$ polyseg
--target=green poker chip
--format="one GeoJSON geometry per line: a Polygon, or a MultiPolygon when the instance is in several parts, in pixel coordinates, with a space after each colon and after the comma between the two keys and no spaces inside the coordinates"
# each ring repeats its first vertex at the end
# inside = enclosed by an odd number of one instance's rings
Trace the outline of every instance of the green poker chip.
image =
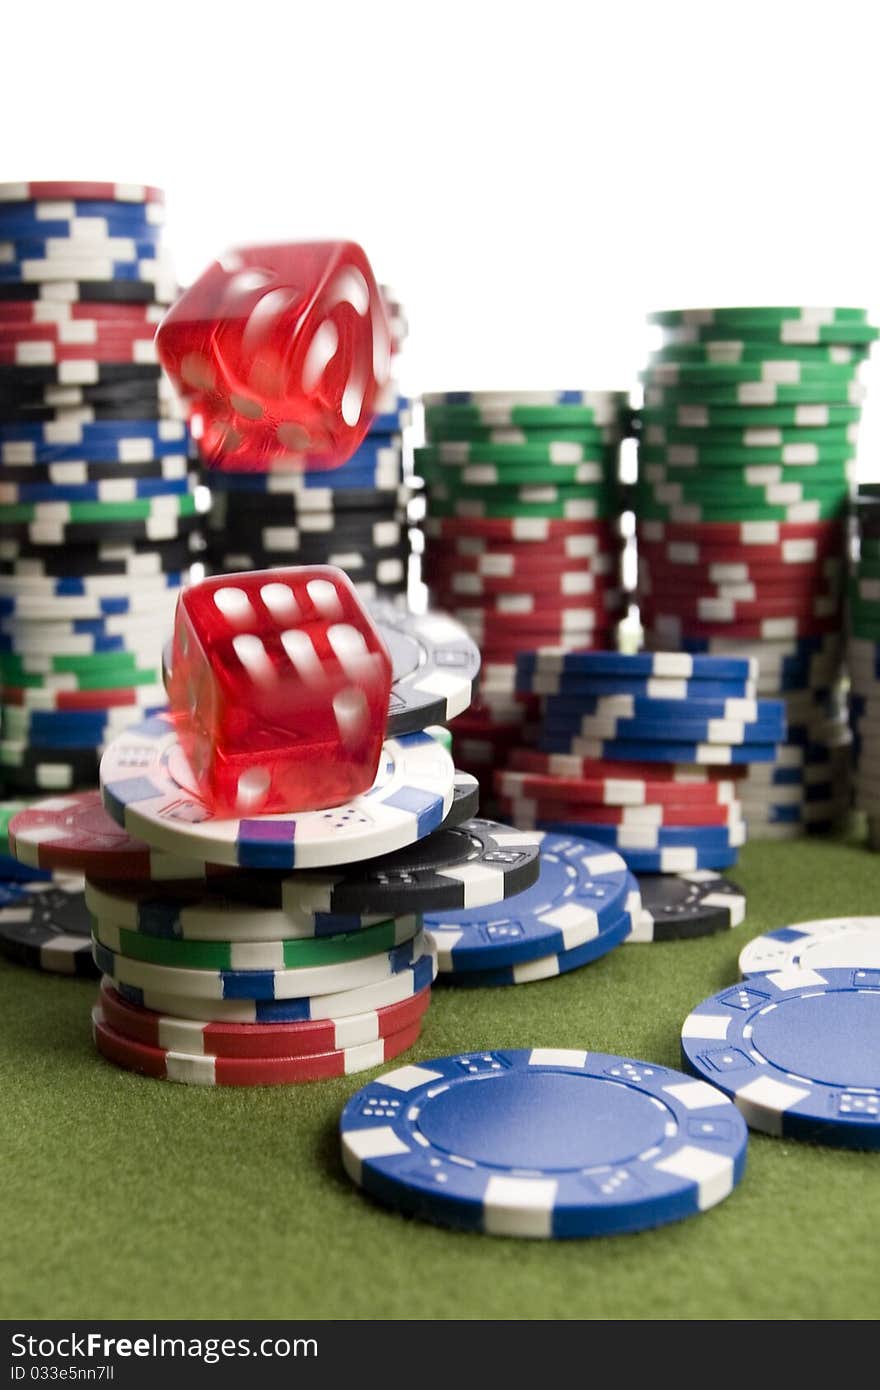
{"type": "Polygon", "coordinates": [[[747,408],[761,408],[774,405],[825,404],[855,405],[860,403],[864,394],[863,388],[856,382],[845,382],[822,384],[803,383],[787,384],[764,382],[741,382],[739,383],[708,385],[702,389],[692,385],[685,387],[647,386],[645,390],[645,405],[653,409],[695,409],[714,405],[747,408]]]}
{"type": "Polygon", "coordinates": [[[195,494],[181,494],[160,498],[146,498],[123,502],[43,503],[0,505],[0,524],[16,525],[74,525],[79,524],[147,521],[159,517],[194,517],[199,509],[195,494]]]}
{"type": "Polygon", "coordinates": [[[466,442],[485,445],[536,444],[544,446],[548,443],[565,442],[581,444],[593,451],[607,449],[616,445],[620,437],[620,429],[616,427],[603,427],[584,425],[545,427],[495,427],[447,421],[439,429],[428,429],[429,442],[466,442]]]}
{"type": "Polygon", "coordinates": [[[510,487],[546,484],[579,485],[595,485],[608,480],[609,470],[603,463],[589,462],[566,464],[537,463],[533,464],[499,464],[488,462],[479,462],[464,464],[428,463],[424,459],[416,461],[417,470],[427,480],[441,485],[451,478],[453,487],[472,488],[478,489],[493,486],[510,487]]]}
{"type": "Polygon", "coordinates": [[[800,344],[730,337],[698,342],[669,342],[649,356],[649,365],[670,363],[715,365],[786,360],[817,364],[825,363],[834,364],[859,363],[867,358],[870,345],[828,344],[800,344]]]}
{"type": "Polygon", "coordinates": [[[425,425],[432,434],[442,434],[449,428],[457,426],[494,428],[505,427],[517,427],[525,429],[570,428],[589,426],[620,431],[625,419],[625,410],[598,409],[583,405],[504,404],[480,405],[469,404],[436,406],[425,405],[425,425]]]}
{"type": "Polygon", "coordinates": [[[820,451],[833,450],[839,453],[851,453],[858,443],[858,424],[853,424],[815,429],[779,427],[689,429],[646,422],[640,436],[640,451],[645,448],[689,450],[694,458],[704,453],[738,451],[750,454],[775,450],[782,454],[794,449],[796,457],[805,457],[808,450],[818,457],[820,451]]]}
{"type": "Polygon", "coordinates": [[[561,520],[588,521],[610,518],[617,513],[618,507],[615,497],[588,498],[581,495],[576,499],[558,502],[536,503],[513,502],[479,499],[432,499],[431,508],[432,514],[438,517],[454,517],[462,519],[482,519],[486,518],[507,519],[536,519],[541,518],[561,520]]]}
{"type": "Polygon", "coordinates": [[[778,361],[773,363],[754,362],[736,363],[699,363],[689,364],[667,363],[648,368],[640,374],[640,378],[646,385],[679,389],[692,387],[701,390],[713,390],[718,387],[752,383],[790,385],[841,386],[856,380],[860,363],[840,364],[778,361]]]}
{"type": "Polygon", "coordinates": [[[835,499],[815,500],[788,505],[772,505],[751,500],[741,505],[722,505],[695,502],[664,503],[640,491],[632,505],[639,518],[684,524],[715,522],[738,524],[749,521],[797,522],[841,519],[846,515],[847,499],[845,495],[835,499]]]}
{"type": "Polygon", "coordinates": [[[474,441],[441,441],[414,450],[416,463],[461,464],[473,462],[486,462],[502,466],[518,464],[574,464],[585,461],[601,464],[614,452],[593,448],[579,442],[554,440],[543,443],[515,444],[486,444],[474,441]]]}
{"type": "Polygon", "coordinates": [[[661,310],[648,314],[648,322],[661,327],[682,327],[718,325],[729,326],[741,321],[777,326],[790,322],[816,324],[867,323],[868,313],[866,308],[850,307],[809,308],[793,306],[725,306],[721,307],[661,310]]]}
{"type": "Polygon", "coordinates": [[[840,428],[858,423],[861,417],[861,408],[852,405],[820,403],[761,407],[724,406],[699,403],[689,406],[645,407],[638,413],[643,429],[651,424],[667,428],[704,431],[718,429],[744,432],[758,429],[819,430],[828,427],[840,428]]]}
{"type": "Polygon", "coordinates": [[[880,330],[866,323],[812,324],[805,321],[789,320],[777,325],[764,323],[754,320],[742,320],[734,325],[716,325],[694,326],[669,330],[664,336],[664,346],[678,346],[695,343],[727,342],[732,338],[740,339],[745,338],[752,342],[796,346],[870,346],[880,335],[880,330]]]}
{"type": "Polygon", "coordinates": [[[856,446],[850,442],[839,445],[820,445],[806,442],[802,445],[790,444],[779,447],[756,447],[670,444],[666,446],[639,445],[639,463],[657,464],[676,469],[739,469],[754,466],[777,466],[795,471],[801,469],[809,473],[812,469],[840,470],[841,466],[853,458],[856,446]]]}
{"type": "Polygon", "coordinates": [[[849,496],[847,481],[842,479],[808,485],[801,482],[751,483],[737,479],[714,481],[701,477],[691,480],[649,478],[639,484],[639,495],[647,495],[661,504],[683,502],[708,503],[733,507],[741,503],[747,506],[756,503],[787,506],[804,501],[814,500],[824,502],[849,496]]]}

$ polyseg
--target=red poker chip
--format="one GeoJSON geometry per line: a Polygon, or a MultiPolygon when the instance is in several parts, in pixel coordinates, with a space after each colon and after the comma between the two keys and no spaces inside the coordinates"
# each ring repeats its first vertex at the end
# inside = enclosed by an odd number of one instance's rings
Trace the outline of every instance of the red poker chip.
{"type": "Polygon", "coordinates": [[[105,1058],[119,1066],[154,1078],[209,1085],[255,1085],[296,1084],[339,1077],[380,1065],[412,1047],[420,1035],[421,1020],[369,1044],[315,1054],[285,1057],[216,1056],[190,1055],[134,1041],[112,1027],[104,1019],[99,1008],[93,1012],[93,1030],[96,1047],[105,1058]]]}
{"type": "Polygon", "coordinates": [[[78,301],[72,302],[56,301],[10,300],[0,302],[0,324],[4,331],[9,331],[13,325],[54,327],[72,322],[85,321],[108,327],[118,324],[152,324],[156,327],[166,310],[150,303],[78,301]]]}
{"type": "Polygon", "coordinates": [[[426,556],[451,562],[464,559],[480,563],[484,557],[499,557],[518,566],[535,567],[545,562],[555,569],[564,569],[576,562],[588,562],[602,556],[617,554],[621,546],[616,531],[592,532],[554,538],[548,541],[532,540],[520,543],[504,539],[493,540],[471,535],[447,536],[438,540],[427,535],[425,547],[426,556]]]}
{"type": "Polygon", "coordinates": [[[152,338],[157,326],[145,318],[128,317],[111,320],[86,319],[43,322],[26,322],[4,321],[0,317],[0,344],[6,346],[13,343],[38,342],[66,345],[75,341],[78,346],[87,339],[96,341],[128,337],[152,338]]]}
{"type": "Polygon", "coordinates": [[[0,341],[0,365],[26,368],[48,366],[69,362],[122,363],[141,363],[158,361],[157,351],[150,335],[130,336],[121,335],[85,344],[70,344],[60,345],[49,343],[13,345],[7,345],[0,341]]]}
{"type": "Polygon", "coordinates": [[[44,691],[36,691],[31,687],[15,687],[2,684],[0,688],[0,697],[5,704],[61,711],[81,711],[143,705],[143,687],[138,687],[64,691],[60,690],[51,692],[51,703],[35,702],[33,698],[35,694],[44,695],[44,691]]]}
{"type": "MultiPolygon", "coordinates": [[[[786,612],[799,605],[808,608],[814,601],[840,602],[843,588],[842,582],[830,587],[825,584],[804,585],[799,587],[772,585],[750,582],[700,585],[699,598],[718,603],[729,602],[737,605],[766,603],[768,613],[775,607],[784,607],[786,612]]],[[[693,586],[687,587],[662,581],[649,581],[643,578],[637,587],[640,600],[679,611],[681,602],[693,600],[693,586]]]]}
{"type": "MultiPolygon", "coordinates": [[[[515,770],[501,770],[496,775],[496,790],[510,802],[535,801],[543,804],[562,801],[570,807],[582,807],[586,803],[594,810],[601,807],[620,808],[643,805],[685,807],[700,811],[727,807],[736,796],[736,777],[725,780],[685,782],[647,780],[630,775],[578,778],[515,770]]],[[[535,757],[550,756],[536,753],[535,757]]]]}
{"type": "Polygon", "coordinates": [[[759,621],[707,622],[690,617],[650,611],[643,614],[643,621],[662,634],[664,628],[663,640],[670,640],[669,633],[701,638],[722,638],[734,640],[791,640],[834,633],[840,629],[840,614],[828,618],[770,617],[759,621]]]}
{"type": "Polygon", "coordinates": [[[129,1040],[149,1047],[195,1055],[256,1059],[312,1057],[393,1036],[419,1022],[427,1010],[431,996],[431,986],[395,1004],[343,1020],[323,1019],[284,1023],[242,1023],[200,1022],[160,1014],[124,1000],[105,978],[99,1002],[107,1025],[129,1040]]]}
{"type": "Polygon", "coordinates": [[[525,798],[515,799],[499,796],[499,806],[511,823],[521,828],[533,828],[538,821],[553,821],[576,824],[685,826],[726,826],[740,822],[743,818],[737,805],[703,805],[691,803],[675,804],[666,803],[655,805],[648,798],[640,807],[628,806],[609,806],[603,803],[572,802],[525,798]],[[643,814],[650,809],[651,815],[643,814]]]}
{"type": "Polygon", "coordinates": [[[703,522],[691,523],[656,521],[651,519],[638,522],[639,535],[650,541],[686,541],[704,545],[717,542],[749,547],[753,545],[764,546],[778,546],[787,540],[828,538],[842,533],[845,524],[837,519],[807,522],[751,521],[729,522],[703,522]]]}
{"type": "MultiPolygon", "coordinates": [[[[491,673],[486,669],[492,667],[509,668],[513,675],[517,658],[522,654],[547,645],[542,634],[523,634],[522,639],[505,642],[494,636],[489,640],[478,642],[482,659],[481,673],[484,684],[491,673]]],[[[553,640],[552,647],[565,652],[607,650],[616,647],[616,625],[593,629],[588,636],[580,635],[553,640]]]]}
{"type": "Polygon", "coordinates": [[[809,585],[832,584],[842,579],[845,570],[842,557],[833,556],[807,564],[786,564],[782,563],[752,564],[736,562],[711,562],[701,566],[701,576],[694,575],[695,566],[650,556],[641,555],[639,561],[639,571],[655,582],[681,587],[693,592],[696,578],[716,584],[749,582],[772,589],[788,587],[793,590],[800,590],[809,585]]]}
{"type": "Polygon", "coordinates": [[[792,539],[773,545],[742,545],[725,542],[707,545],[695,537],[690,541],[675,541],[655,543],[639,538],[639,555],[651,563],[671,564],[691,568],[720,563],[740,563],[754,567],[785,567],[792,571],[799,571],[830,560],[840,560],[843,548],[843,535],[839,534],[827,541],[814,538],[792,539]]]}
{"type": "Polygon", "coordinates": [[[165,203],[164,191],[154,186],[87,181],[69,181],[0,182],[0,203],[44,201],[86,201],[117,202],[124,204],[165,203]]]}
{"type": "MultiPolygon", "coordinates": [[[[167,873],[154,873],[154,865],[163,858],[144,842],[133,838],[113,820],[103,807],[100,791],[95,790],[54,796],[35,803],[12,818],[8,828],[11,851],[21,862],[35,868],[65,870],[82,873],[96,879],[150,881],[155,877],[168,880],[167,873]]],[[[195,879],[200,871],[205,877],[226,876],[220,866],[190,866],[187,860],[188,877],[195,879]]],[[[192,891],[204,891],[203,883],[197,882],[192,891]]],[[[168,866],[176,861],[166,855],[168,866]]]]}
{"type": "Polygon", "coordinates": [[[572,604],[606,593],[619,586],[616,574],[598,575],[586,570],[536,575],[532,578],[521,573],[510,577],[489,577],[462,570],[441,583],[435,576],[427,573],[427,582],[432,591],[451,597],[457,603],[498,599],[506,595],[527,595],[541,600],[540,606],[562,601],[572,604]]]}
{"type": "Polygon", "coordinates": [[[582,594],[569,595],[520,589],[516,591],[485,594],[463,594],[429,585],[436,603],[446,610],[460,613],[466,623],[472,614],[476,621],[482,613],[488,619],[522,617],[525,626],[552,625],[552,617],[581,612],[584,616],[619,611],[622,600],[619,588],[597,588],[582,594]],[[532,617],[538,621],[534,624],[529,624],[532,617]]]}
{"type": "Polygon", "coordinates": [[[768,594],[756,600],[737,600],[700,593],[696,595],[679,592],[672,594],[658,594],[641,591],[640,604],[649,612],[663,607],[675,612],[677,616],[696,618],[703,621],[726,623],[759,621],[765,618],[791,617],[803,620],[813,617],[833,617],[841,604],[837,595],[815,595],[800,593],[793,596],[768,594]]]}
{"type": "Polygon", "coordinates": [[[513,756],[510,769],[545,776],[575,779],[579,781],[628,781],[646,785],[680,784],[693,786],[738,780],[747,774],[747,765],[706,765],[659,763],[639,761],[598,760],[567,754],[551,754],[536,750],[522,749],[513,756]]]}

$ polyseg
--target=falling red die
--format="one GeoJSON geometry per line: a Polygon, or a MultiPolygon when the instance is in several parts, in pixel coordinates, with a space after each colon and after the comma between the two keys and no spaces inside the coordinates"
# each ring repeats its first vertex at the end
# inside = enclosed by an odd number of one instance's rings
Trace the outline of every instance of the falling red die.
{"type": "Polygon", "coordinates": [[[340,240],[239,248],[211,265],[172,307],[160,326],[156,340],[161,363],[191,407],[193,431],[205,460],[219,467],[269,469],[279,459],[297,456],[311,468],[334,467],[347,461],[369,429],[375,401],[390,378],[391,335],[385,303],[364,251],[355,243],[340,240]]]}
{"type": "Polygon", "coordinates": [[[186,590],[178,600],[167,689],[180,745],[192,778],[191,787],[220,815],[248,815],[319,809],[340,804],[367,790],[375,779],[385,733],[392,672],[388,651],[345,574],[332,566],[286,568],[213,577],[186,590]]]}

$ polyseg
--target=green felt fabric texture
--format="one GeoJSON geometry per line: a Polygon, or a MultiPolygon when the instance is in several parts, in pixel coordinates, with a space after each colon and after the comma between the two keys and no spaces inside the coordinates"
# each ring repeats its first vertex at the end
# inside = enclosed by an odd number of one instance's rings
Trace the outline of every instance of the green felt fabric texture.
{"type": "MultiPolygon", "coordinates": [[[[0,1028],[2,1032],[2,1241],[0,1245],[0,1316],[7,1318],[159,1318],[832,1319],[875,1318],[880,1312],[880,1154],[838,1150],[752,1135],[745,1182],[726,1202],[697,1218],[638,1235],[573,1242],[507,1240],[445,1231],[380,1208],[349,1184],[338,1159],[337,1122],[342,1104],[371,1074],[307,1086],[251,1089],[192,1088],[138,1077],[107,1064],[92,1051],[88,1017],[96,986],[3,964],[0,968],[0,1028]]],[[[413,1060],[460,1051],[533,1046],[591,1048],[678,1066],[680,1024],[695,1003],[738,978],[737,953],[750,936],[800,919],[880,911],[880,858],[857,845],[813,840],[748,845],[733,876],[748,893],[748,920],[732,932],[692,942],[622,947],[601,962],[556,980],[516,988],[470,991],[438,988],[413,1060]]]]}

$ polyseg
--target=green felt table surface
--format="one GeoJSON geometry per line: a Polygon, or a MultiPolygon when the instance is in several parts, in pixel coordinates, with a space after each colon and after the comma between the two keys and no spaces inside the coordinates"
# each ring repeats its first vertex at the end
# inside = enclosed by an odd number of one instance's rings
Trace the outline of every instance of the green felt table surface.
{"type": "MultiPolygon", "coordinates": [[[[566,1242],[512,1240],[449,1232],[384,1210],[356,1191],[341,1170],[336,1126],[343,1103],[372,1073],[309,1086],[250,1089],[194,1088],[138,1077],[107,1064],[93,1053],[88,1017],[96,986],[3,964],[0,985],[3,1240],[0,1244],[0,1316],[7,1318],[174,1318],[819,1319],[874,1318],[880,1313],[880,1156],[752,1135],[745,1180],[729,1199],[702,1216],[639,1235],[566,1242]]],[[[623,947],[593,966],[549,982],[491,991],[438,988],[412,1061],[460,1051],[530,1046],[597,1049],[678,1067],[680,1023],[698,1001],[737,979],[737,952],[751,935],[798,920],[849,913],[877,913],[880,902],[880,858],[854,843],[809,840],[747,845],[734,876],[748,894],[748,920],[734,931],[698,941],[623,947]]]]}

